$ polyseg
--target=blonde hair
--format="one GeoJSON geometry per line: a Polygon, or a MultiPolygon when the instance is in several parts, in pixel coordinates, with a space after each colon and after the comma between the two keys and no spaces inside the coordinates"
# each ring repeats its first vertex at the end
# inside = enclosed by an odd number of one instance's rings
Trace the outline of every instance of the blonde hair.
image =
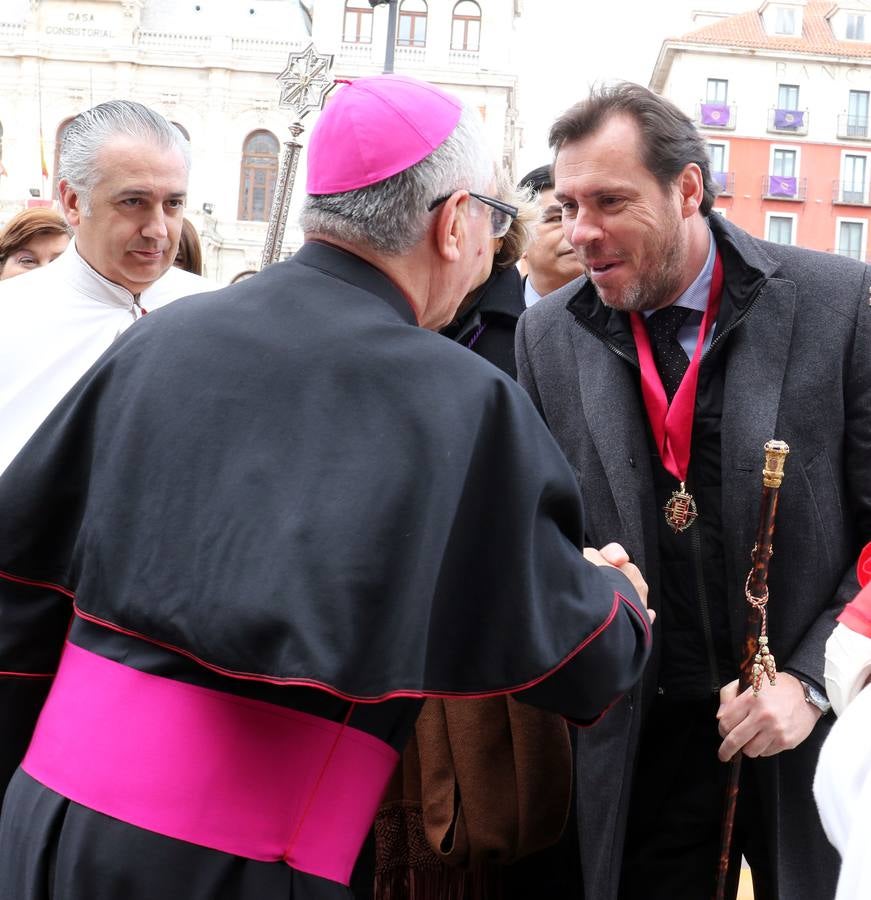
{"type": "Polygon", "coordinates": [[[494,267],[499,270],[508,269],[519,261],[531,238],[531,226],[538,218],[538,210],[533,198],[533,191],[527,187],[515,187],[504,169],[497,173],[495,194],[497,198],[518,208],[518,214],[512,221],[508,231],[502,239],[501,247],[494,257],[494,267]]]}

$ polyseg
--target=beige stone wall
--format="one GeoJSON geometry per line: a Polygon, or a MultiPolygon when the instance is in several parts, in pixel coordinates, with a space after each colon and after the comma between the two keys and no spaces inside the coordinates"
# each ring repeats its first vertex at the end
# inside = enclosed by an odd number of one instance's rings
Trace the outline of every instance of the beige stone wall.
{"type": "MultiPolygon", "coordinates": [[[[313,42],[320,53],[335,53],[334,76],[346,79],[382,71],[388,7],[375,9],[372,45],[344,44],[342,38],[344,0],[317,0],[311,36],[295,0],[203,0],[181,4],[152,0],[5,0],[0,5],[0,124],[2,128],[2,162],[7,174],[0,176],[0,225],[28,202],[31,189],[50,199],[55,165],[55,134],[65,120],[97,103],[121,97],[142,101],[184,127],[190,136],[193,156],[188,213],[202,234],[209,276],[224,284],[243,269],[258,268],[266,223],[237,221],[242,143],[251,131],[267,128],[282,142],[289,139],[287,112],[278,109],[279,87],[275,78],[284,69],[289,53],[313,42]],[[49,178],[41,177],[40,129],[49,178]]],[[[493,151],[513,167],[516,147],[514,49],[517,20],[513,0],[481,0],[484,17],[479,54],[450,51],[450,21],[454,0],[429,0],[427,48],[397,48],[396,70],[441,84],[481,111],[493,151]]],[[[305,178],[304,158],[298,171],[283,249],[289,254],[303,239],[296,224],[305,178]]],[[[306,117],[302,144],[317,117],[306,117]]]]}

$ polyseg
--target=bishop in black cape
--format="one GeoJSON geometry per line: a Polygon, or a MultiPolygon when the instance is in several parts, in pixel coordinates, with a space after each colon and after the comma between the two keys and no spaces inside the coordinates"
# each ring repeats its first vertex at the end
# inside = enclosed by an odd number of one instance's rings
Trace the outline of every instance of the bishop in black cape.
{"type": "MultiPolygon", "coordinates": [[[[347,881],[290,856],[254,859],[144,828],[72,801],[19,766],[66,646],[157,679],[148,684],[204,688],[208,694],[298,712],[362,732],[395,751],[402,748],[424,695],[485,696],[508,692],[585,724],[593,721],[638,679],[649,650],[649,624],[639,599],[623,573],[584,560],[581,502],[572,471],[522,390],[487,361],[418,326],[407,300],[387,277],[358,257],[325,243],[309,242],[296,256],[235,287],[183,300],[148,316],[118,340],[59,405],[0,480],[0,791],[10,778],[0,828],[0,899],[102,900],[193,900],[348,897],[347,881]]],[[[104,778],[112,809],[126,796],[126,775],[70,748],[63,782],[104,778]]],[[[61,710],[52,720],[75,737],[82,725],[61,710]]],[[[221,792],[219,773],[198,775],[210,796],[221,792]]],[[[336,834],[322,834],[327,859],[336,834]]]]}

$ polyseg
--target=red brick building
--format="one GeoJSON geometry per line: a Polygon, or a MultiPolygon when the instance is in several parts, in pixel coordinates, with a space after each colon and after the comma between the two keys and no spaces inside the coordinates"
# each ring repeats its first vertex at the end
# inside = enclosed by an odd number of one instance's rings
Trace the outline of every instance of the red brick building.
{"type": "Polygon", "coordinates": [[[664,41],[649,87],[671,99],[693,118],[706,138],[714,170],[724,189],[716,203],[716,210],[756,236],[868,260],[869,225],[871,203],[871,5],[814,0],[768,0],[748,12],[719,19],[679,38],[664,41]]]}

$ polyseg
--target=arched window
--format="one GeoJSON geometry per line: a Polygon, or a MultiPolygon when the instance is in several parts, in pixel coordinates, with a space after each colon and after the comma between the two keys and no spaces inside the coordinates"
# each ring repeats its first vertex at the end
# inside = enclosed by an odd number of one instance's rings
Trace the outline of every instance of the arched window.
{"type": "Polygon", "coordinates": [[[249,221],[267,221],[275,188],[278,166],[279,141],[270,131],[258,130],[250,134],[244,142],[241,169],[238,219],[249,221]]]}
{"type": "Polygon", "coordinates": [[[402,0],[399,9],[398,29],[396,42],[398,46],[422,47],[426,46],[427,14],[427,5],[425,0],[402,0]]]}
{"type": "Polygon", "coordinates": [[[60,160],[60,154],[61,146],[64,134],[68,126],[72,121],[74,117],[70,117],[61,122],[56,131],[54,151],[54,159],[53,163],[54,167],[52,187],[52,197],[58,200],[58,188],[59,176],[58,172],[60,160]]]}
{"type": "Polygon", "coordinates": [[[187,130],[184,126],[177,122],[171,122],[188,142],[190,142],[190,136],[187,130]]]}
{"type": "Polygon", "coordinates": [[[451,49],[457,50],[478,51],[480,42],[481,11],[478,4],[472,0],[461,0],[455,4],[453,11],[451,49]]]}
{"type": "Polygon", "coordinates": [[[343,41],[347,43],[371,43],[372,38],[373,9],[366,0],[347,0],[345,6],[343,36],[343,41]]]}

